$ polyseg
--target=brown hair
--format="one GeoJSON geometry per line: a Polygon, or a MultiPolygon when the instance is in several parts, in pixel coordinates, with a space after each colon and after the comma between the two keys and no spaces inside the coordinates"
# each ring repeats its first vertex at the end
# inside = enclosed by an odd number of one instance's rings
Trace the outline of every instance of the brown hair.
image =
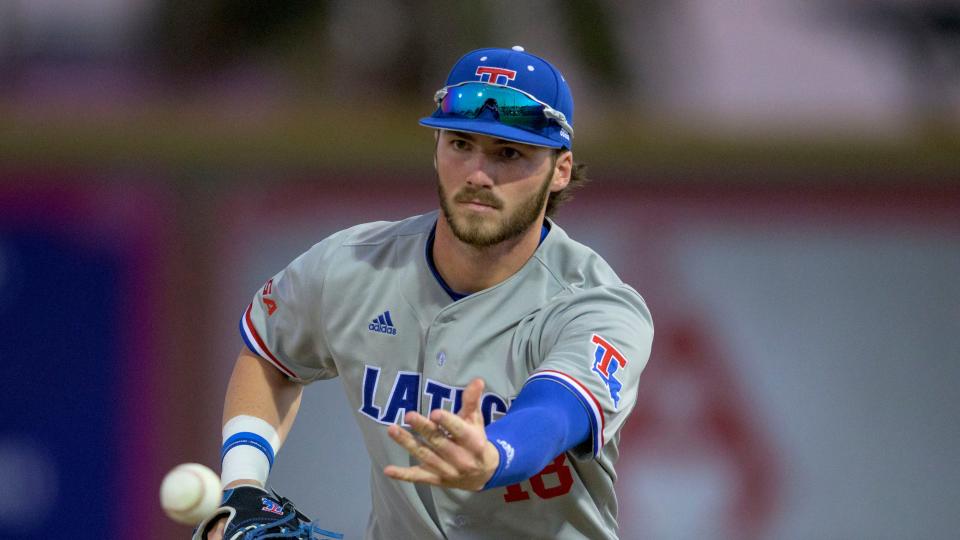
{"type": "MultiPolygon", "coordinates": [[[[582,187],[590,181],[586,174],[586,164],[574,161],[572,167],[570,180],[567,186],[563,189],[557,192],[553,192],[549,195],[546,207],[546,215],[552,217],[554,216],[559,206],[573,198],[572,193],[582,187]]],[[[553,154],[554,158],[554,164],[561,153],[568,150],[560,149],[556,149],[553,154]]]]}

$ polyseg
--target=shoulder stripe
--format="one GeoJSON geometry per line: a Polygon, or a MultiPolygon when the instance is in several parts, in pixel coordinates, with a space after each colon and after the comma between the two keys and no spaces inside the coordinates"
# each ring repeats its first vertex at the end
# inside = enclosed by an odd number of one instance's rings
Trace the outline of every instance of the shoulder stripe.
{"type": "Polygon", "coordinates": [[[598,401],[588,388],[568,374],[554,370],[543,370],[535,372],[528,378],[527,382],[537,379],[547,379],[561,384],[577,395],[590,413],[590,418],[592,437],[592,447],[593,455],[597,456],[604,444],[604,437],[605,421],[603,411],[598,401]]]}
{"type": "Polygon", "coordinates": [[[301,379],[296,374],[282,363],[271,353],[262,339],[257,332],[253,324],[251,316],[252,306],[252,302],[247,308],[241,320],[241,334],[248,347],[262,358],[270,362],[277,368],[289,377],[296,380],[301,379]]]}

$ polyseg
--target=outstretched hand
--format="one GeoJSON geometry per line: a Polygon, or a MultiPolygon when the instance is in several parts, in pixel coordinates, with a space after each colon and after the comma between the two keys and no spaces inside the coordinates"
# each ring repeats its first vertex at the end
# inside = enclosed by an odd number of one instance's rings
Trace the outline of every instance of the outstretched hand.
{"type": "Polygon", "coordinates": [[[499,452],[486,438],[483,417],[480,411],[480,402],[484,388],[483,379],[472,380],[463,392],[462,405],[457,415],[442,409],[433,410],[427,418],[416,412],[407,412],[404,419],[416,435],[396,425],[388,426],[388,433],[392,439],[419,461],[419,465],[404,467],[389,465],[384,468],[384,474],[393,479],[442,487],[479,491],[493,475],[499,464],[499,452]]]}

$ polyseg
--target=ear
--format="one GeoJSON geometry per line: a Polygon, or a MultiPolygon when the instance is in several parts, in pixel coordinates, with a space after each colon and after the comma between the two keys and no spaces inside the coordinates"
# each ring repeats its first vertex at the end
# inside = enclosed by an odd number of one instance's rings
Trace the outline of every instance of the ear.
{"type": "Polygon", "coordinates": [[[440,129],[434,130],[435,141],[435,145],[433,159],[433,165],[436,172],[437,169],[437,154],[439,143],[440,133],[440,129]]]}
{"type": "Polygon", "coordinates": [[[550,187],[550,192],[557,192],[566,188],[570,181],[572,173],[573,163],[572,151],[564,150],[557,157],[554,165],[553,178],[550,187]]]}

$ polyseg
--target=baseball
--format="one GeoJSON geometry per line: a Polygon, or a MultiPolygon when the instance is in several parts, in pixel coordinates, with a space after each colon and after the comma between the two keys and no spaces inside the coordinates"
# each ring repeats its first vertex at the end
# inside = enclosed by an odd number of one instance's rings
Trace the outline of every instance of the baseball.
{"type": "Polygon", "coordinates": [[[210,515],[219,507],[221,499],[221,488],[219,476],[206,466],[195,463],[185,463],[175,467],[164,477],[160,489],[160,497],[162,508],[170,518],[180,523],[188,525],[195,525],[210,515]]]}

